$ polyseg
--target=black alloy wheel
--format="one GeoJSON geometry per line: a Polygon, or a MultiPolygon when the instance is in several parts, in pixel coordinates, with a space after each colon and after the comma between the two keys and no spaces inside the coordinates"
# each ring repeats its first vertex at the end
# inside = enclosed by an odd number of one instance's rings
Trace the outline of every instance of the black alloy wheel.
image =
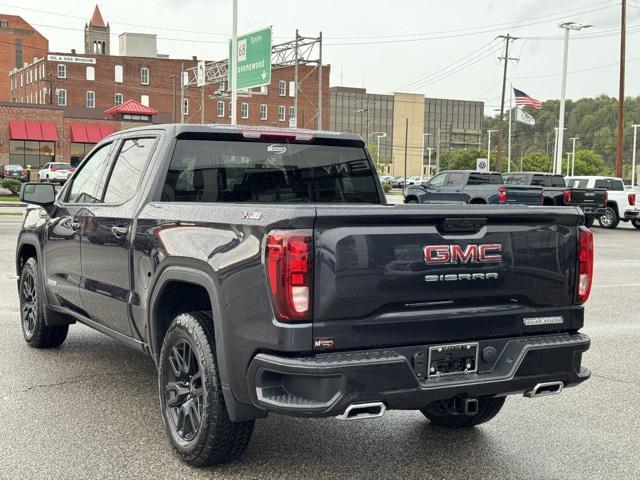
{"type": "Polygon", "coordinates": [[[164,387],[166,417],[169,421],[169,427],[175,435],[187,442],[192,441],[197,435],[201,428],[205,405],[205,397],[204,380],[201,366],[194,352],[193,346],[186,340],[181,340],[171,347],[168,357],[169,370],[167,368],[166,383],[164,387]]]}
{"type": "Polygon", "coordinates": [[[32,340],[35,330],[39,311],[38,300],[36,285],[36,280],[33,272],[29,270],[24,275],[21,284],[20,296],[21,306],[22,327],[24,336],[27,341],[32,340]]]}

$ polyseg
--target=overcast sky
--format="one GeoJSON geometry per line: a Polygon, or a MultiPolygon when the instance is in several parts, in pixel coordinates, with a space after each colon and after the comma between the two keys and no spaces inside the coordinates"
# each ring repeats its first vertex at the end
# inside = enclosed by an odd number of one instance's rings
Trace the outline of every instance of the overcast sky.
{"type": "MultiPolygon", "coordinates": [[[[239,33],[273,25],[274,43],[293,39],[297,27],[303,35],[316,35],[322,30],[324,38],[323,62],[331,65],[331,85],[363,86],[373,93],[409,91],[429,96],[484,100],[489,114],[499,103],[501,68],[496,57],[502,54],[504,43],[495,36],[508,33],[522,38],[512,43],[510,55],[520,59],[509,63],[509,79],[513,85],[540,100],[559,97],[562,53],[562,31],[557,25],[565,19],[595,26],[571,35],[567,97],[574,98],[604,94],[617,96],[618,80],[620,0],[349,0],[239,0],[239,33]]],[[[226,57],[226,40],[231,30],[231,0],[108,0],[99,4],[103,15],[111,25],[113,54],[117,54],[117,35],[126,31],[157,33],[159,51],[175,58],[191,58],[220,59],[226,57]]],[[[0,0],[0,11],[20,15],[47,36],[52,50],[68,51],[72,48],[82,51],[84,22],[90,18],[95,3],[75,0],[0,0]]],[[[640,1],[629,0],[627,15],[627,95],[640,95],[640,1]]]]}

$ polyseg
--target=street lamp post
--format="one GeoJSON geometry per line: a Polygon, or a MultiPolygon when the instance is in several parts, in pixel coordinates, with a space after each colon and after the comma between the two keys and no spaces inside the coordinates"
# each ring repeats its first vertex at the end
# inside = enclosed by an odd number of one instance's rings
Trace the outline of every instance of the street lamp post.
{"type": "Polygon", "coordinates": [[[380,167],[380,139],[382,138],[386,138],[387,135],[386,132],[372,132],[367,135],[370,136],[374,135],[376,136],[377,144],[376,159],[376,163],[378,168],[380,167]]]}
{"type": "Polygon", "coordinates": [[[555,155],[554,166],[554,172],[560,174],[562,173],[562,159],[564,126],[565,108],[566,86],[568,56],[569,36],[570,30],[578,31],[584,28],[590,27],[593,25],[584,25],[573,22],[564,22],[558,26],[565,29],[564,40],[561,88],[561,92],[559,116],[558,138],[555,155]]]}
{"type": "Polygon", "coordinates": [[[498,131],[494,129],[490,129],[486,132],[488,132],[488,164],[490,169],[491,153],[491,134],[492,132],[496,132],[498,131]]]}
{"type": "Polygon", "coordinates": [[[572,141],[573,147],[572,145],[571,166],[571,176],[575,175],[574,174],[575,161],[575,157],[576,141],[580,138],[578,137],[573,137],[569,139],[572,141]]]}
{"type": "Polygon", "coordinates": [[[632,171],[631,186],[634,187],[635,185],[636,161],[637,137],[637,130],[639,126],[640,128],[640,124],[634,124],[632,126],[634,130],[633,144],[632,165],[632,171]]]}
{"type": "Polygon", "coordinates": [[[427,173],[430,178],[431,176],[431,156],[433,148],[431,147],[426,147],[428,152],[428,168],[427,173]]]}

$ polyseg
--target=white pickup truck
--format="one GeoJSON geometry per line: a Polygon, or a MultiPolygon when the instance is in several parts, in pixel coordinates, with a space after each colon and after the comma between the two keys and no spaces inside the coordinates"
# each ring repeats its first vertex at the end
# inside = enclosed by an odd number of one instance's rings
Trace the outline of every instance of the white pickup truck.
{"type": "MultiPolygon", "coordinates": [[[[594,176],[576,176],[572,177],[566,177],[566,186],[574,188],[605,188],[607,191],[607,207],[605,213],[597,219],[603,228],[615,229],[621,221],[627,222],[637,220],[640,216],[640,208],[638,208],[636,200],[636,194],[625,190],[624,183],[622,179],[618,177],[594,176]]],[[[637,222],[633,222],[635,227],[637,222]]]]}

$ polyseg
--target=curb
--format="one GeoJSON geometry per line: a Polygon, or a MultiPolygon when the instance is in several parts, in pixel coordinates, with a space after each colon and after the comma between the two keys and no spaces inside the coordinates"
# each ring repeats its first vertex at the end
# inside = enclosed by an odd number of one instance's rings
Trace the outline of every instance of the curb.
{"type": "Polygon", "coordinates": [[[26,209],[27,204],[22,203],[18,202],[4,202],[0,201],[0,208],[5,207],[14,207],[12,208],[19,207],[25,207],[26,209]]]}

